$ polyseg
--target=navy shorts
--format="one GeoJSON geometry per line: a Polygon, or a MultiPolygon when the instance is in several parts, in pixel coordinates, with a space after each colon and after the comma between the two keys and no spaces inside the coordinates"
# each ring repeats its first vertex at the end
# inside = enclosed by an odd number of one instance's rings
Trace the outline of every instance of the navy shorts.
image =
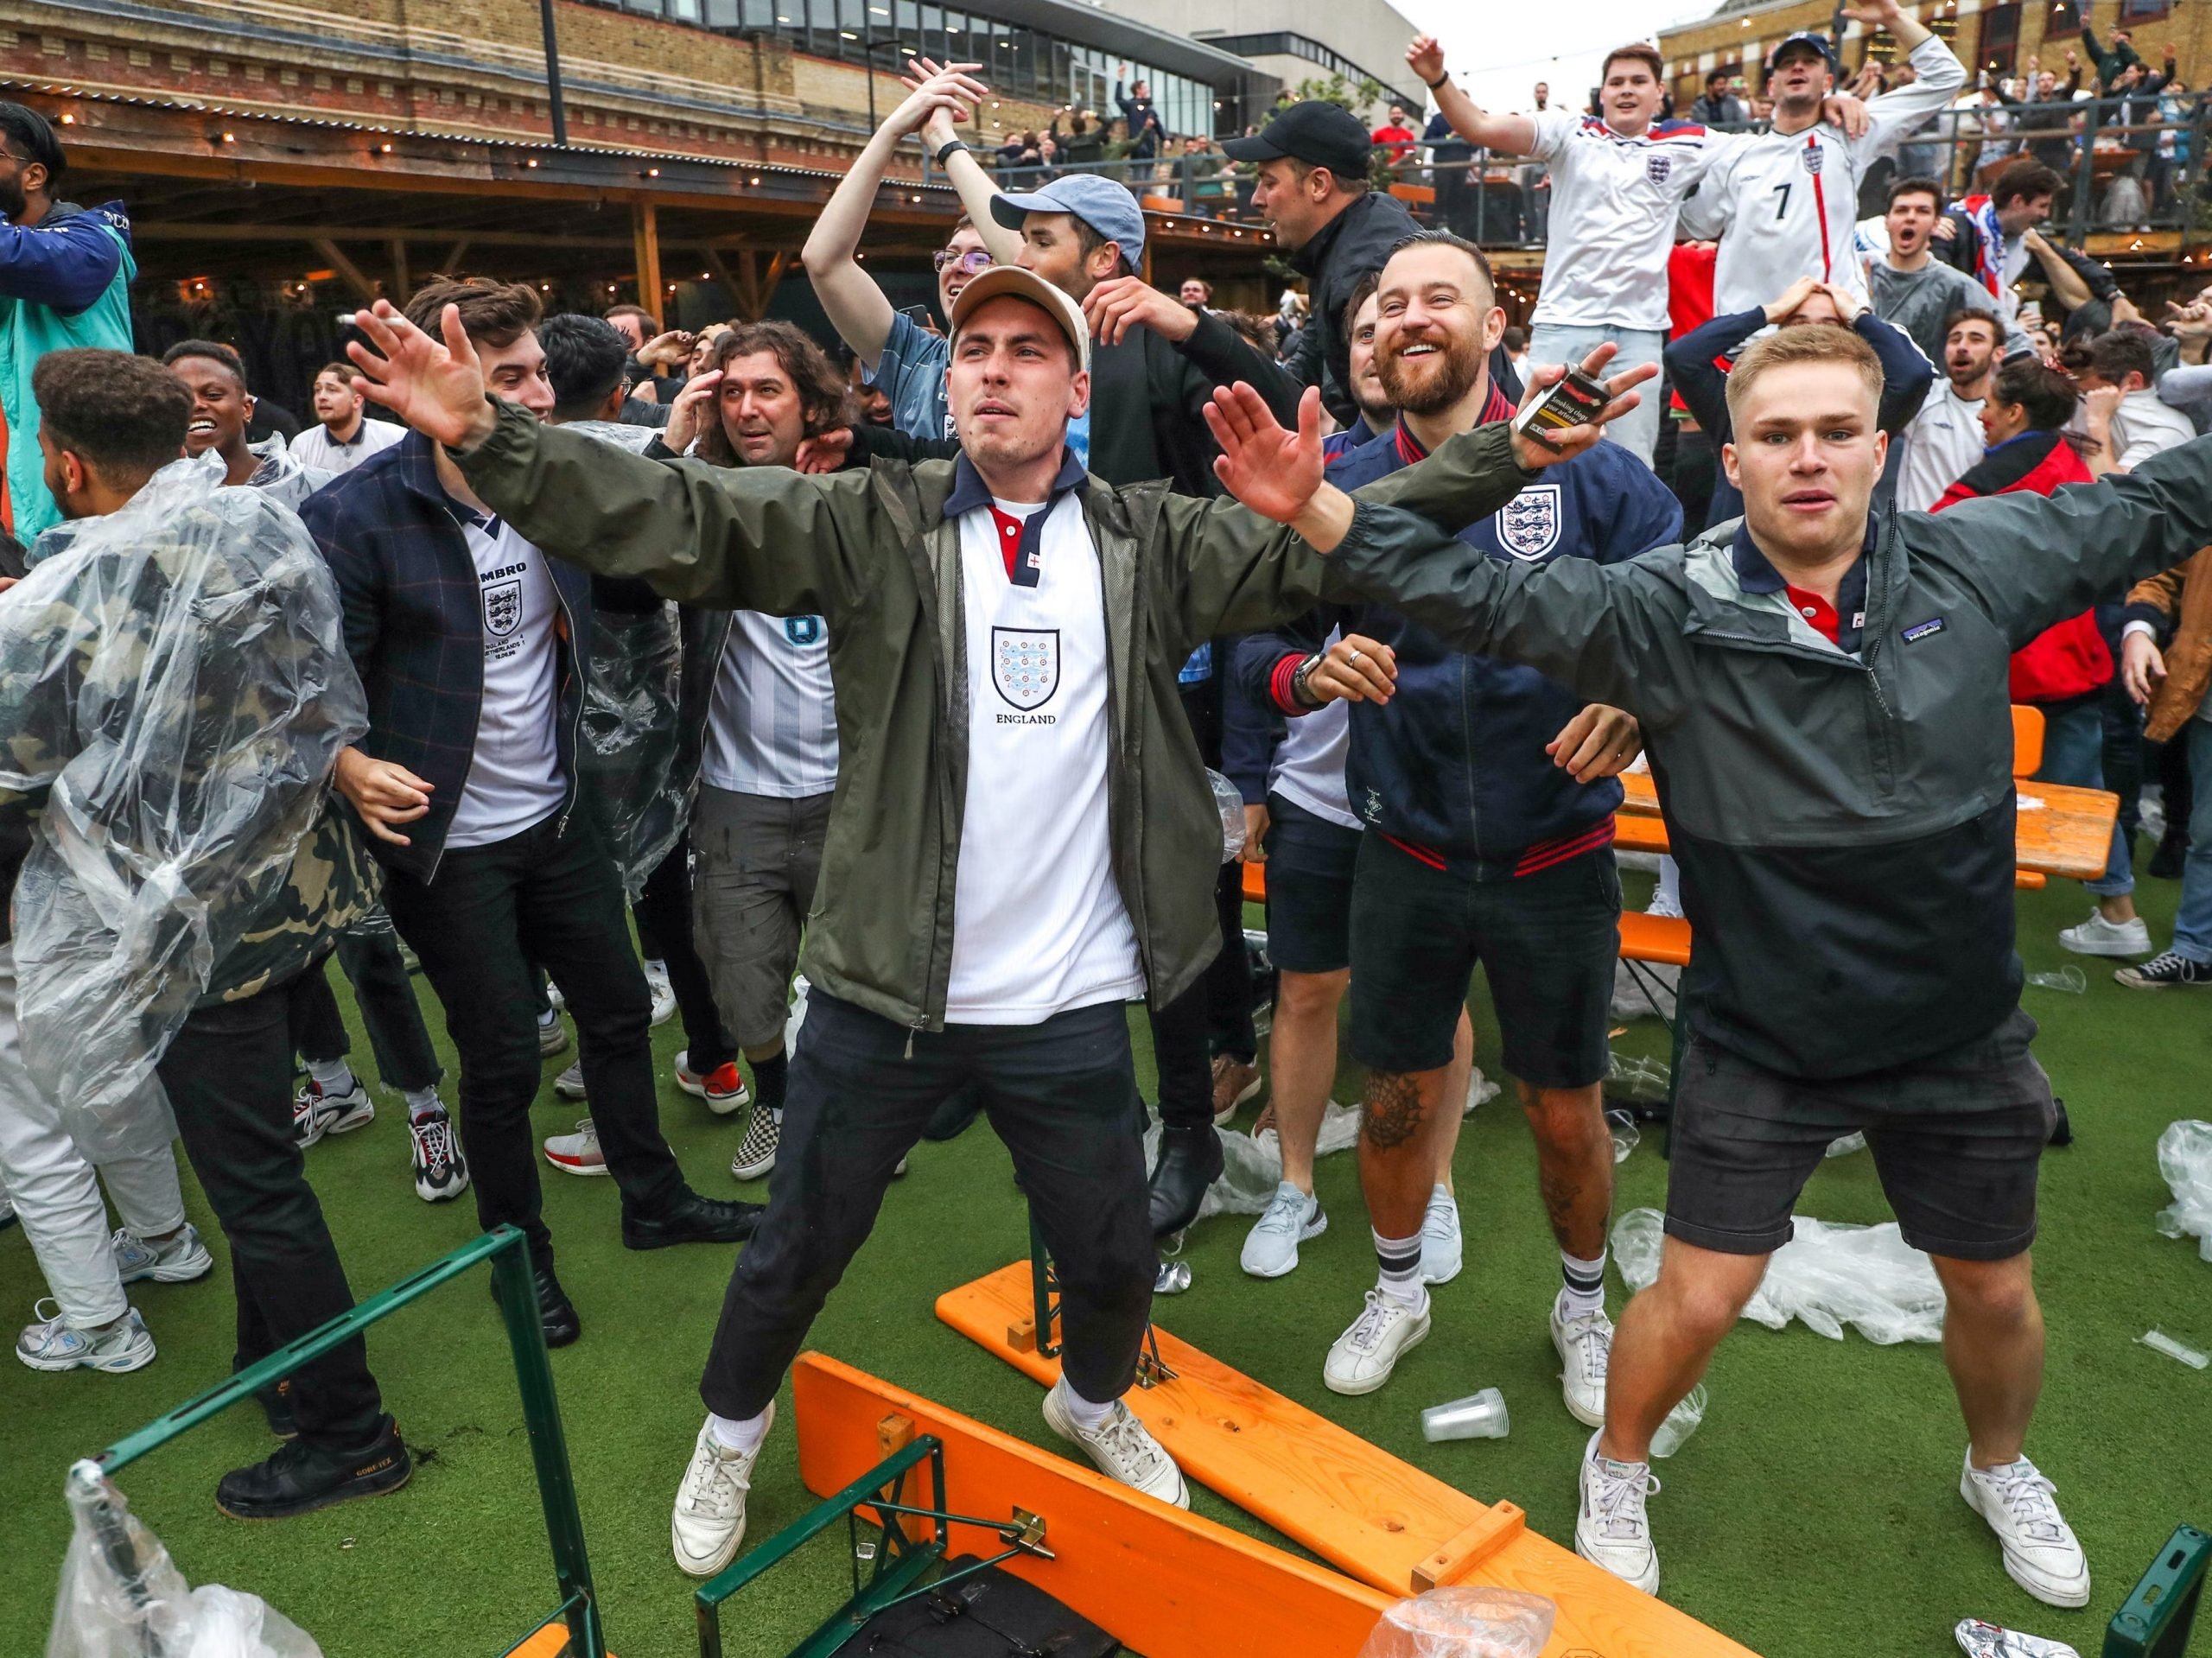
{"type": "Polygon", "coordinates": [[[1465,869],[1440,868],[1370,830],[1360,837],[1352,911],[1351,1046],[1354,1058],[1376,1073],[1407,1073],[1441,1069],[1451,1060],[1455,1031],[1475,965],[1485,970],[1499,1022],[1504,1069],[1525,1084],[1543,1089],[1579,1089],[1601,1083],[1609,1070],[1608,1032],[1622,902],[1615,859],[1609,845],[1519,878],[1479,878],[1465,869]]]}
{"type": "Polygon", "coordinates": [[[1845,1079],[1809,1080],[1777,1074],[1694,1033],[1681,1057],[1671,1134],[1665,1230],[1687,1243],[1722,1253],[1763,1255],[1790,1240],[1795,1202],[1833,1140],[1862,1131],[1905,1242],[1930,1255],[1969,1261],[2005,1261],[2027,1249],[2036,1238],[2038,1163],[2057,1120],[2049,1080],[2029,1049],[2037,1027],[2018,1007],[1994,1030],[1967,1044],[1907,1064],[1845,1079]]]}
{"type": "Polygon", "coordinates": [[[1280,970],[1316,975],[1339,971],[1350,966],[1353,880],[1363,832],[1316,815],[1273,792],[1266,801],[1270,823],[1264,842],[1269,957],[1280,970]]]}

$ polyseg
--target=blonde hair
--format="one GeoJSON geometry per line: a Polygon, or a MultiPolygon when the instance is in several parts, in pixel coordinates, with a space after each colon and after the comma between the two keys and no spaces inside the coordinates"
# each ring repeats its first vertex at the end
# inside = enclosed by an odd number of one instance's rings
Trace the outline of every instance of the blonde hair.
{"type": "Polygon", "coordinates": [[[1885,385],[1880,360],[1871,346],[1854,331],[1838,324],[1820,324],[1781,329],[1752,343],[1738,358],[1728,376],[1726,396],[1732,422],[1740,422],[1740,410],[1762,375],[1773,368],[1813,363],[1843,363],[1857,370],[1878,406],[1885,385]]]}

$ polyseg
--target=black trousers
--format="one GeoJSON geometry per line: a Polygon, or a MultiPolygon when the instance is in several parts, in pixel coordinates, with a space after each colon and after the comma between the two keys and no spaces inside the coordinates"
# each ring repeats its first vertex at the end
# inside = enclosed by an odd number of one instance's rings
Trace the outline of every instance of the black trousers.
{"type": "MultiPolygon", "coordinates": [[[[320,979],[321,965],[244,1001],[194,1009],[157,1066],[187,1153],[229,1245],[237,1308],[237,1368],[243,1368],[353,1307],[354,1302],[338,1252],[307,1175],[292,1125],[293,1001],[310,976],[320,979]]],[[[358,1336],[295,1373],[292,1393],[302,1438],[311,1443],[349,1452],[369,1443],[379,1431],[382,1406],[378,1385],[367,1368],[365,1343],[358,1336]]]]}
{"type": "Polygon", "coordinates": [[[736,1044],[724,1032],[716,1009],[710,977],[693,943],[690,852],[688,833],[681,836],[648,880],[632,907],[645,956],[664,963],[685,1032],[690,1070],[702,1076],[737,1058],[736,1044]]]}
{"type": "MultiPolygon", "coordinates": [[[[383,1083],[403,1094],[434,1087],[442,1075],[400,948],[398,937],[387,913],[377,912],[357,931],[340,933],[334,950],[340,968],[353,987],[383,1083]]],[[[292,1000],[293,1037],[296,1051],[306,1059],[327,1062],[350,1053],[350,1039],[324,967],[319,965],[304,975],[292,1000]]]]}
{"type": "Polygon", "coordinates": [[[768,1405],[825,1300],[873,1227],[896,1164],[917,1142],[937,1105],[962,1086],[976,1085],[1052,1254],[1062,1292],[1065,1376],[1078,1394],[1096,1402],[1116,1399],[1131,1385],[1147,1319],[1155,1266],[1126,1015],[1120,1001],[1068,1012],[1032,1026],[950,1026],[940,1032],[912,1031],[816,989],[792,1058],[780,1141],[766,1213],[731,1278],[700,1390],[710,1412],[742,1420],[768,1405]]]}
{"type": "Polygon", "coordinates": [[[391,871],[385,901],[442,1001],[460,1063],[459,1107],[479,1218],[485,1229],[511,1223],[526,1234],[537,1265],[552,1264],[550,1235],[543,1222],[531,1108],[539,1090],[542,1066],[535,1013],[540,996],[531,963],[542,963],[559,985],[576,1026],[583,1077],[601,1144],[626,1210],[645,1214],[665,1209],[683,1193],[684,1179],[660,1131],[650,1039],[651,997],[630,939],[621,880],[584,811],[569,812],[564,831],[560,813],[502,842],[448,851],[430,883],[391,871]]]}

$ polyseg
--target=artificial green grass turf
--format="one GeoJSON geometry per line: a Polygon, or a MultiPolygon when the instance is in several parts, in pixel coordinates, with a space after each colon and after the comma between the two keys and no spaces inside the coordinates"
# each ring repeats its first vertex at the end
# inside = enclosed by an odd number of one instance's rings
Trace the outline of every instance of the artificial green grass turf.
{"type": "MultiPolygon", "coordinates": [[[[2098,1578],[2088,1612],[2058,1613],[2029,1599],[2001,1573],[1995,1542],[1955,1495],[1964,1439],[1938,1351],[1742,1327],[1715,1361],[1707,1424],[1662,1476],[1653,1510],[1669,1600],[1772,1658],[1949,1653],[1952,1623],[1972,1614],[2098,1648],[2102,1625],[2175,1522],[2212,1523],[2212,1379],[2133,1344],[2152,1325],[2212,1350],[2212,1267],[2151,1226],[2167,1194],[2152,1150],[2170,1120],[2212,1114],[2212,997],[2120,990],[2106,965],[2063,956],[2054,932],[2082,912],[2077,887],[2021,895],[2021,937],[2031,969],[2082,965],[2089,994],[2025,993],[2044,1033],[2037,1045],[2081,1138],[2045,1161],[2038,1278],[2051,1330],[2049,1382],[2030,1452],[2056,1480],[2098,1578]]],[[[124,1473],[119,1483],[190,1577],[260,1592],[340,1657],[496,1653],[556,1600],[505,1341],[484,1287],[464,1283],[377,1326],[372,1363],[422,1464],[406,1493],[283,1523],[240,1524],[213,1512],[214,1480],[273,1447],[256,1410],[240,1407],[124,1473]]],[[[1547,1536],[1572,1541],[1575,1462],[1586,1436],[1560,1406],[1544,1317],[1559,1272],[1536,1191],[1529,1134],[1507,1096],[1474,1114],[1456,1159],[1467,1270],[1436,1296],[1436,1331],[1380,1394],[1347,1401],[1321,1387],[1322,1356],[1374,1274],[1351,1156],[1324,1159],[1318,1185],[1333,1223],[1290,1278],[1262,1284],[1236,1269],[1245,1220],[1211,1221],[1190,1239],[1195,1287],[1156,1309],[1174,1332],[1390,1451],[1484,1498],[1511,1498],[1547,1536]],[[1503,1389],[1514,1417],[1509,1440],[1426,1445],[1417,1410],[1489,1384],[1503,1389]]],[[[695,1650],[690,1588],[667,1555],[668,1508],[702,1413],[695,1389],[731,1255],[708,1247],[634,1255],[619,1248],[613,1185],[544,1170],[546,1207],[585,1337],[553,1358],[606,1624],[620,1658],[670,1658],[695,1650]]],[[[936,1321],[933,1297],[1023,1254],[1027,1223],[1003,1150],[982,1126],[950,1145],[925,1145],[812,1336],[820,1349],[1042,1445],[1039,1388],[936,1321]]],[[[42,1375],[0,1362],[0,1654],[39,1651],[69,1529],[60,1490],[66,1467],[220,1377],[232,1353],[232,1306],[223,1244],[188,1172],[188,1201],[219,1264],[200,1285],[133,1286],[162,1356],[135,1375],[42,1375]]],[[[376,1123],[313,1149],[308,1163],[359,1294],[387,1284],[471,1236],[471,1204],[423,1205],[410,1190],[402,1109],[381,1089],[376,1123]]],[[[784,1652],[842,1594],[842,1530],[725,1610],[732,1654],[784,1652]]],[[[696,1185],[721,1194],[743,1115],[721,1120],[665,1083],[663,1121],[696,1185]]],[[[751,1502],[756,1541],[804,1511],[788,1417],[777,1422],[751,1502]]],[[[1826,1220],[1887,1218],[1868,1158],[1826,1166],[1800,1207],[1826,1220]]],[[[0,1306],[28,1314],[44,1287],[19,1228],[0,1234],[0,1306]]],[[[1619,1172],[1619,1209],[1662,1203],[1665,1170],[1653,1131],[1619,1172]]],[[[565,1132],[573,1115],[550,1088],[570,1053],[548,1064],[538,1130],[565,1132]]],[[[2168,935],[2174,886],[2149,880],[2139,895],[2158,937],[2168,935]]],[[[1478,978],[1474,1000],[1482,1064],[1497,1075],[1496,1026],[1478,978]]],[[[1198,1511],[1265,1536],[1267,1528],[1195,1487],[1198,1511]]],[[[1655,1021],[1622,1039],[1624,1051],[1662,1051],[1655,1021]]],[[[683,1039],[675,1021],[654,1033],[662,1066],[683,1039]]],[[[1132,1020],[1148,1084],[1144,1020],[1132,1020]]]]}

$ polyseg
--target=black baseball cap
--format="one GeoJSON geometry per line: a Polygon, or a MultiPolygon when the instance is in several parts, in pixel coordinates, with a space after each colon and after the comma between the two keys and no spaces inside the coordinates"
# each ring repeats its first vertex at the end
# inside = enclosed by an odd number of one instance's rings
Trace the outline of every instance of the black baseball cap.
{"type": "Polygon", "coordinates": [[[1825,33],[1813,30],[1802,30],[1791,33],[1777,44],[1768,55],[1765,67],[1769,74],[1772,73],[1783,53],[1794,46],[1807,46],[1826,59],[1831,73],[1840,73],[1840,67],[1833,43],[1825,33]]]}
{"type": "Polygon", "coordinates": [[[1256,137],[1228,140],[1220,146],[1226,156],[1236,161],[1262,162],[1287,157],[1313,167],[1325,168],[1338,177],[1356,181],[1367,176],[1371,144],[1367,128],[1342,105],[1324,100],[1308,100],[1292,105],[1274,117],[1256,137]]]}

